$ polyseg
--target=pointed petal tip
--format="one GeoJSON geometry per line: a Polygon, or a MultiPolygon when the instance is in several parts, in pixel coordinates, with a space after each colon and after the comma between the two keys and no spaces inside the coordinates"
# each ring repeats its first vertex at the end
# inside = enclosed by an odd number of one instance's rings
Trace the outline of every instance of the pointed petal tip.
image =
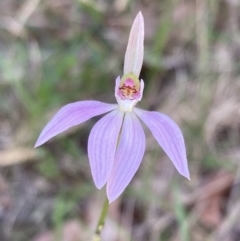
{"type": "Polygon", "coordinates": [[[37,140],[34,146],[34,148],[36,148],[42,145],[43,144],[45,143],[43,142],[42,142],[39,140],[37,140]]]}
{"type": "Polygon", "coordinates": [[[190,181],[191,180],[189,171],[188,170],[185,172],[184,172],[179,173],[190,181]]]}
{"type": "Polygon", "coordinates": [[[95,185],[97,189],[101,190],[104,186],[106,183],[106,181],[98,180],[93,176],[93,180],[95,185]]]}
{"type": "Polygon", "coordinates": [[[107,199],[108,197],[109,204],[116,200],[119,196],[120,194],[119,195],[113,194],[114,193],[110,192],[109,187],[109,183],[107,183],[106,189],[107,199]]]}
{"type": "Polygon", "coordinates": [[[184,176],[186,177],[189,181],[191,181],[190,174],[184,176]]]}
{"type": "Polygon", "coordinates": [[[137,26],[135,25],[139,24],[139,26],[142,32],[143,35],[144,33],[144,18],[141,11],[139,12],[138,13],[135,18],[133,24],[133,26],[137,26]]]}
{"type": "Polygon", "coordinates": [[[118,194],[118,196],[110,194],[107,186],[107,196],[109,203],[110,204],[116,200],[119,196],[118,194]]]}
{"type": "Polygon", "coordinates": [[[42,135],[42,133],[41,133],[36,142],[34,146],[34,148],[36,148],[46,143],[49,139],[45,139],[42,135]]]}
{"type": "Polygon", "coordinates": [[[100,190],[101,189],[102,189],[105,184],[106,183],[101,184],[103,183],[96,183],[95,181],[95,184],[96,188],[100,190]]]}
{"type": "Polygon", "coordinates": [[[135,19],[135,20],[139,25],[142,30],[144,36],[144,18],[141,11],[137,14],[137,15],[135,19]]]}
{"type": "Polygon", "coordinates": [[[109,204],[110,204],[116,200],[116,198],[112,198],[108,197],[109,204]]]}
{"type": "Polygon", "coordinates": [[[186,164],[182,167],[177,169],[180,174],[189,180],[192,180],[190,178],[190,174],[188,166],[187,158],[185,158],[185,160],[181,161],[186,164]]]}
{"type": "Polygon", "coordinates": [[[141,11],[139,11],[136,17],[137,18],[139,18],[139,20],[143,21],[144,17],[143,19],[143,15],[141,11]]]}

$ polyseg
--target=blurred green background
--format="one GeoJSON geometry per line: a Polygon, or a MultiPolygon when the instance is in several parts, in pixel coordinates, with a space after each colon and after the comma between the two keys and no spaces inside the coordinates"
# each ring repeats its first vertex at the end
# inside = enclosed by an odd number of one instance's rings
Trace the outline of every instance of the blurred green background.
{"type": "Polygon", "coordinates": [[[90,130],[100,116],[70,130],[37,149],[32,149],[40,131],[61,106],[74,101],[94,99],[115,104],[114,90],[115,78],[122,74],[124,55],[131,25],[137,13],[142,10],[145,21],[145,53],[143,67],[140,77],[145,81],[144,97],[138,105],[141,108],[160,111],[168,115],[180,125],[186,142],[191,178],[191,182],[177,173],[172,164],[146,128],[147,148],[141,167],[126,190],[111,206],[102,237],[104,241],[240,241],[240,235],[240,87],[240,2],[236,0],[145,0],[137,1],[123,0],[99,1],[87,0],[0,0],[0,241],[74,241],[89,240],[95,228],[105,197],[105,190],[98,191],[93,184],[87,154],[87,141],[90,130]]]}

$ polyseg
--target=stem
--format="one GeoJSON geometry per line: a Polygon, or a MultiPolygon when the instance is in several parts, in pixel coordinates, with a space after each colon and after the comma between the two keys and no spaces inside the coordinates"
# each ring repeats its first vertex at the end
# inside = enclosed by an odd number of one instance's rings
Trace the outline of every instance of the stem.
{"type": "Polygon", "coordinates": [[[109,204],[109,202],[107,198],[106,199],[103,205],[100,217],[99,218],[97,226],[94,234],[93,237],[92,241],[100,241],[101,239],[101,233],[103,229],[105,222],[106,217],[108,212],[109,204]]]}

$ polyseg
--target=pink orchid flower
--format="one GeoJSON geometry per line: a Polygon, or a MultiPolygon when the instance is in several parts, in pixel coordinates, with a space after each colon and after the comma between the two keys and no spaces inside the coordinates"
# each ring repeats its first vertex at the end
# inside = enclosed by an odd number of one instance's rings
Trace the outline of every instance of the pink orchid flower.
{"type": "Polygon", "coordinates": [[[180,174],[189,179],[189,174],[184,141],[182,134],[178,126],[167,116],[157,112],[147,111],[142,110],[135,107],[142,97],[144,86],[143,80],[139,81],[139,76],[143,61],[144,45],[144,20],[140,11],[134,21],[132,26],[125,56],[123,76],[116,79],[115,94],[118,104],[109,104],[91,100],[71,103],[61,108],[60,110],[46,126],[41,133],[36,143],[35,147],[40,146],[56,135],[95,116],[109,112],[94,125],[90,133],[88,141],[88,153],[93,180],[97,188],[100,189],[107,183],[107,195],[110,202],[114,201],[125,189],[132,179],[139,167],[144,155],[146,142],[144,132],[139,119],[148,127],[159,144],[169,157],[180,174]]]}

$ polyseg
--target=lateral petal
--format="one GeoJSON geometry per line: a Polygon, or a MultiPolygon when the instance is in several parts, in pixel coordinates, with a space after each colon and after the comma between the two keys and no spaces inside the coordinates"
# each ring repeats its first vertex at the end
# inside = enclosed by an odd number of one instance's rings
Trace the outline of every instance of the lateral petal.
{"type": "Polygon", "coordinates": [[[92,174],[94,182],[97,188],[102,188],[105,184],[109,176],[114,161],[116,150],[117,143],[120,131],[122,124],[124,113],[119,110],[115,110],[105,116],[96,123],[93,127],[90,133],[88,141],[88,153],[90,164],[92,174]]]}
{"type": "Polygon", "coordinates": [[[35,145],[35,147],[37,147],[43,144],[53,137],[74,126],[82,123],[93,117],[110,111],[115,109],[119,106],[117,105],[109,104],[97,101],[81,101],[77,102],[68,104],[60,109],[57,113],[52,119],[45,127],[42,131],[35,145]]]}
{"type": "Polygon", "coordinates": [[[134,21],[131,29],[127,47],[125,55],[124,66],[124,74],[129,74],[131,73],[139,77],[140,72],[142,67],[144,51],[144,20],[141,12],[139,12],[136,17],[134,21]]]}
{"type": "Polygon", "coordinates": [[[109,178],[107,182],[107,195],[110,202],[114,201],[124,190],[130,182],[138,169],[142,160],[144,154],[145,148],[146,143],[145,136],[143,129],[135,113],[131,112],[126,112],[122,128],[122,131],[118,147],[116,152],[115,159],[111,173],[109,178]]]}
{"type": "Polygon", "coordinates": [[[186,150],[182,133],[180,129],[176,123],[167,116],[158,112],[148,111],[141,110],[137,108],[133,108],[135,112],[139,117],[148,127],[159,144],[163,149],[169,157],[180,174],[184,176],[190,180],[190,177],[186,155],[186,150]]]}

